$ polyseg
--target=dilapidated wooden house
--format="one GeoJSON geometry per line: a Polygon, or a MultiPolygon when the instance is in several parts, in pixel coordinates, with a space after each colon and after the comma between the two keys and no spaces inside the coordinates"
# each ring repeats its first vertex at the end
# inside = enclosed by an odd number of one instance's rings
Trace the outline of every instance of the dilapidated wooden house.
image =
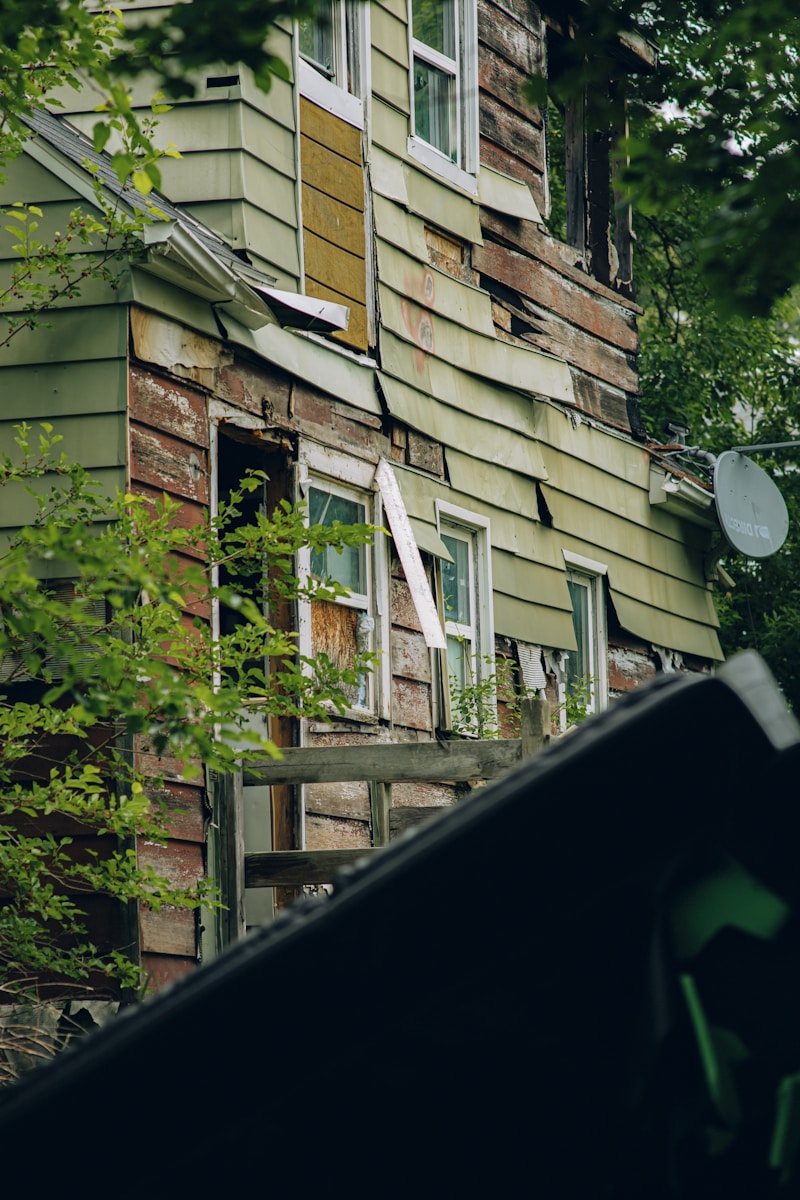
{"type": "MultiPolygon", "coordinates": [[[[270,480],[264,502],[305,499],[314,519],[368,520],[392,530],[338,564],[350,598],[297,611],[302,649],[345,661],[359,643],[380,653],[380,667],[356,693],[347,716],[271,729],[279,745],[326,746],[429,742],[452,726],[452,695],[493,675],[496,653],[517,664],[526,687],[559,702],[572,681],[584,680],[590,710],[660,671],[709,669],[721,656],[708,571],[715,520],[709,489],[677,475],[649,440],[638,412],[637,335],[629,221],[615,204],[611,153],[616,131],[595,127],[581,102],[547,113],[525,102],[526,76],[557,69],[571,6],[530,0],[322,0],[318,21],[276,29],[272,49],[291,65],[291,83],[277,78],[267,95],[234,63],[199,77],[195,96],[163,116],[161,130],[183,157],[165,162],[162,211],[113,291],[99,283],[50,315],[50,329],[19,335],[3,353],[0,438],[20,419],[51,421],[68,449],[107,486],[175,496],[191,511],[214,504],[246,467],[264,467],[270,480]]],[[[212,795],[174,772],[169,785],[182,814],[168,848],[139,848],[182,879],[216,869],[204,812],[210,803],[234,845],[245,854],[299,849],[368,848],[388,840],[394,812],[452,802],[447,785],[344,783],[270,787],[248,781],[237,806],[233,786],[212,795]]],[[[134,205],[90,142],[94,101],[71,100],[69,117],[44,113],[33,121],[26,154],[11,170],[5,196],[38,204],[51,224],[79,200],[91,206],[93,177],[134,205]]],[[[193,916],[149,913],[140,916],[141,961],[157,981],[188,971],[202,951],[193,916]]],[[[225,931],[206,931],[206,950],[272,914],[273,890],[243,887],[225,931]]],[[[654,49],[632,31],[621,39],[609,87],[654,65],[654,49]]],[[[6,526],[25,518],[17,512],[0,515],[6,526]]]]}

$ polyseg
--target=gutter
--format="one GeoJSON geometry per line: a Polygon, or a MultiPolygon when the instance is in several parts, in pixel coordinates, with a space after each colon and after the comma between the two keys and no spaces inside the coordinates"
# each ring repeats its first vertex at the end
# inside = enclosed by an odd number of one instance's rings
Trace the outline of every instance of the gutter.
{"type": "MultiPolygon", "coordinates": [[[[216,308],[220,307],[248,329],[258,329],[270,324],[325,333],[346,330],[349,319],[349,308],[316,298],[276,289],[263,277],[264,283],[250,282],[225,264],[179,221],[165,220],[146,225],[142,231],[146,257],[140,268],[205,298],[216,308]]],[[[248,275],[255,274],[250,267],[248,275]]]]}

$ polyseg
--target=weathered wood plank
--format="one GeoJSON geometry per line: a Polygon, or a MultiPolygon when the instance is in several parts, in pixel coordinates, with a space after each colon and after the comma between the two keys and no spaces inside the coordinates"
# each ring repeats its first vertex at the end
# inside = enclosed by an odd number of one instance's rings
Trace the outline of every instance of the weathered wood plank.
{"type": "Polygon", "coordinates": [[[473,250],[473,264],[476,270],[512,288],[531,299],[537,305],[549,309],[567,321],[620,349],[634,353],[638,351],[639,342],[634,315],[629,309],[605,297],[599,297],[546,264],[537,264],[536,271],[532,270],[530,253],[526,254],[488,240],[473,250]]]}
{"type": "Polygon", "coordinates": [[[133,481],[207,505],[209,499],[208,484],[207,453],[201,448],[196,449],[167,435],[133,423],[130,430],[131,448],[131,472],[133,481]]]}
{"type": "Polygon", "coordinates": [[[415,780],[441,780],[460,781],[498,777],[521,760],[521,743],[519,739],[491,740],[459,740],[359,746],[296,748],[283,749],[283,759],[244,768],[245,784],[296,784],[378,779],[383,782],[415,780]]]}
{"type": "Polygon", "coordinates": [[[196,390],[164,379],[156,374],[132,365],[130,375],[131,412],[134,420],[165,432],[196,446],[208,447],[209,442],[209,431],[205,396],[196,390]]]}
{"type": "Polygon", "coordinates": [[[392,808],[390,815],[390,837],[393,839],[399,836],[407,830],[416,827],[422,823],[447,810],[440,807],[419,806],[413,807],[392,808]]]}
{"type": "Polygon", "coordinates": [[[479,44],[479,54],[481,58],[492,51],[500,54],[510,62],[528,74],[538,73],[541,69],[543,44],[541,38],[529,27],[516,21],[506,19],[498,10],[498,6],[485,0],[480,0],[478,7],[478,28],[479,44]]]}
{"type": "Polygon", "coordinates": [[[430,652],[421,633],[395,628],[392,633],[391,652],[392,674],[427,683],[431,683],[431,669],[430,652]]]}
{"type": "Polygon", "coordinates": [[[519,114],[537,128],[541,128],[542,123],[540,110],[525,99],[524,87],[529,74],[495,54],[486,53],[480,56],[479,71],[479,83],[482,91],[492,96],[508,108],[519,114]]]}
{"type": "Polygon", "coordinates": [[[530,222],[521,222],[483,208],[481,215],[481,223],[484,232],[515,246],[519,252],[531,255],[554,269],[560,274],[581,285],[586,291],[607,297],[629,311],[641,316],[642,310],[640,306],[624,297],[565,260],[558,244],[537,225],[530,222]]]}
{"type": "Polygon", "coordinates": [[[253,853],[245,856],[245,887],[295,887],[307,884],[319,884],[331,882],[339,871],[376,852],[373,848],[348,848],[350,849],[253,853]]]}
{"type": "Polygon", "coordinates": [[[544,170],[546,150],[543,131],[536,128],[530,117],[521,115],[507,108],[488,93],[481,92],[481,134],[499,146],[511,151],[518,157],[540,171],[544,170]]]}

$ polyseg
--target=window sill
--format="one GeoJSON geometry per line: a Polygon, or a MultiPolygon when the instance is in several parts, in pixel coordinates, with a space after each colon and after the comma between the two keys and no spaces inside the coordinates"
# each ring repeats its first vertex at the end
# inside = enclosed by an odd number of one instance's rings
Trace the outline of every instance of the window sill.
{"type": "Polygon", "coordinates": [[[326,111],[359,129],[364,129],[364,106],[362,100],[328,80],[303,59],[299,59],[297,77],[300,94],[326,111]]]}
{"type": "Polygon", "coordinates": [[[439,176],[458,187],[475,199],[478,194],[478,187],[477,176],[466,171],[457,165],[430,144],[411,134],[408,140],[408,153],[411,158],[432,173],[439,176]]]}

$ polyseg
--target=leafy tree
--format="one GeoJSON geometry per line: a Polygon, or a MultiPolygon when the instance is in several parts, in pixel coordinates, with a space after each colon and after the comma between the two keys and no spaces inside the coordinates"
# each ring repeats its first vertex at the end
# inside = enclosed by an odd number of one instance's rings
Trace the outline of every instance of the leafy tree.
{"type": "Polygon", "coordinates": [[[297,654],[296,634],[274,627],[267,615],[271,603],[340,596],[346,590],[333,581],[301,583],[294,572],[297,550],[361,544],[371,536],[369,526],[306,526],[303,513],[284,502],[272,515],[242,521],[247,495],[263,486],[258,471],[247,476],[215,514],[189,530],[177,520],[180,505],[166,497],[154,506],[135,494],[104,502],[83,468],[54,455],[55,437],[46,425],[36,441],[24,425],[20,428],[17,456],[0,456],[0,489],[12,503],[21,486],[37,496],[37,516],[0,551],[0,926],[0,988],[36,993],[37,981],[138,983],[136,967],[120,948],[102,954],[87,934],[84,895],[89,892],[124,902],[192,907],[210,898],[211,884],[179,888],[139,863],[134,839],[165,840],[169,816],[159,805],[159,780],[140,773],[131,753],[133,747],[182,761],[185,778],[206,769],[231,770],[241,759],[278,753],[247,724],[253,709],[276,715],[324,715],[347,704],[346,691],[371,664],[371,655],[355,655],[351,670],[338,670],[323,655],[307,661],[297,654]],[[208,611],[215,602],[239,616],[218,637],[213,635],[208,611]]]}
{"type": "Polygon", "coordinates": [[[557,100],[588,90],[595,122],[623,125],[616,105],[625,94],[634,116],[631,135],[621,145],[628,165],[619,177],[640,214],[678,213],[688,186],[707,198],[693,232],[692,250],[722,312],[765,315],[800,277],[800,170],[798,111],[800,94],[800,12],[793,0],[566,0],[554,4],[542,5],[571,28],[561,56],[561,72],[553,81],[534,81],[533,96],[540,101],[548,90],[557,100]],[[624,87],[608,92],[606,80],[619,77],[619,35],[634,23],[659,49],[656,71],[627,76],[624,87]],[[636,111],[660,111],[670,118],[644,127],[636,121],[636,111]]]}

